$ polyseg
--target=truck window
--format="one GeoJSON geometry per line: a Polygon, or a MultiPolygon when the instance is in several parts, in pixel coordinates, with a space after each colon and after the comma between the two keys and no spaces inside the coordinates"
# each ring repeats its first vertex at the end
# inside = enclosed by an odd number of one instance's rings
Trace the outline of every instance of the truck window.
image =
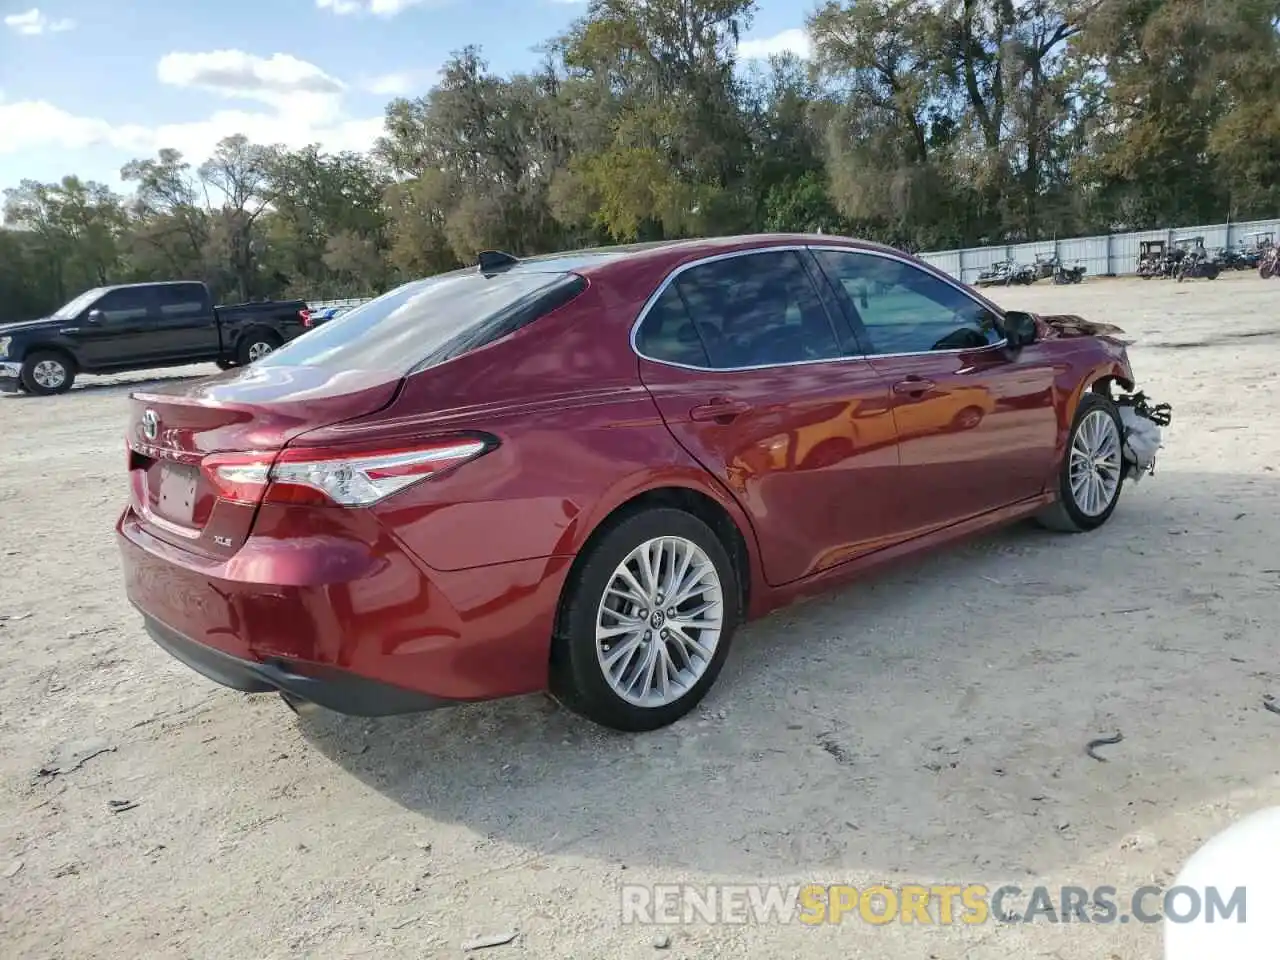
{"type": "Polygon", "coordinates": [[[105,288],[100,287],[91,289],[81,294],[61,307],[51,315],[54,319],[67,320],[77,318],[89,305],[101,296],[105,288]]]}
{"type": "Polygon", "coordinates": [[[123,288],[109,291],[92,305],[93,309],[102,310],[106,322],[119,322],[144,318],[148,312],[148,288],[123,288]]]}
{"type": "Polygon", "coordinates": [[[187,318],[200,315],[207,312],[206,300],[204,288],[196,284],[172,284],[153,288],[153,295],[161,320],[187,318]]]}

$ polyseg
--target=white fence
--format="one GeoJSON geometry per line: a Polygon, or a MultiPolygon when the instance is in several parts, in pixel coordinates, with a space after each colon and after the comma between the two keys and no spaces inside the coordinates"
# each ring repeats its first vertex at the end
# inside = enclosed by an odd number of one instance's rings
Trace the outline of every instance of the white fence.
{"type": "Polygon", "coordinates": [[[1110,235],[991,246],[920,254],[921,258],[963,282],[971,283],[977,280],[979,273],[993,263],[1007,259],[1030,265],[1037,255],[1056,254],[1066,266],[1078,262],[1087,268],[1088,276],[1118,276],[1136,273],[1140,244],[1145,241],[1162,240],[1169,246],[1176,240],[1202,237],[1206,250],[1252,244],[1255,234],[1271,234],[1273,240],[1280,238],[1280,219],[1276,219],[1145,231],[1110,235]]]}

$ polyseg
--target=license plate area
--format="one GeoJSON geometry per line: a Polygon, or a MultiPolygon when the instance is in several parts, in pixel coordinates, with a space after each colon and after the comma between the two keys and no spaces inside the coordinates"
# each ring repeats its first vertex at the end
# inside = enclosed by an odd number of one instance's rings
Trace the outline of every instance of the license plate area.
{"type": "Polygon", "coordinates": [[[166,520],[188,526],[193,524],[199,477],[198,469],[192,466],[177,463],[162,461],[159,465],[159,480],[154,507],[155,512],[166,520]]]}

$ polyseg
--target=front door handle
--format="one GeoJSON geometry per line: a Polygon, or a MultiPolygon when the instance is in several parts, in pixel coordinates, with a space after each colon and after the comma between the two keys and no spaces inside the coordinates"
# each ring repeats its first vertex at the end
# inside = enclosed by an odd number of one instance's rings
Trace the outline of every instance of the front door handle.
{"type": "Polygon", "coordinates": [[[744,402],[731,400],[724,398],[715,398],[707,403],[693,407],[689,414],[690,421],[701,422],[712,421],[723,424],[727,424],[750,410],[750,406],[744,402]]]}
{"type": "Polygon", "coordinates": [[[909,375],[907,378],[894,384],[892,389],[895,394],[906,395],[914,397],[918,397],[931,390],[937,385],[929,379],[909,375]]]}

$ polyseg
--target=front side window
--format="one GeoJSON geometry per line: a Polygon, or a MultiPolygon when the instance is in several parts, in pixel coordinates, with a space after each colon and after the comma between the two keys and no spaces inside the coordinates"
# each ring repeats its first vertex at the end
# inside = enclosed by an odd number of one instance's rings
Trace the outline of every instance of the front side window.
{"type": "Polygon", "coordinates": [[[872,355],[924,353],[937,350],[982,348],[1000,341],[995,314],[962,291],[919,268],[899,260],[859,252],[822,250],[814,252],[823,270],[844,296],[853,314],[859,318],[872,355]]]}
{"type": "Polygon", "coordinates": [[[92,306],[92,309],[100,310],[107,322],[122,322],[146,318],[148,312],[147,293],[145,288],[139,289],[119,289],[108,292],[92,306]]]}
{"type": "Polygon", "coordinates": [[[67,320],[77,318],[90,304],[102,295],[104,287],[89,289],[64,305],[52,314],[54,319],[67,320]]]}
{"type": "MultiPolygon", "coordinates": [[[[794,251],[764,251],[697,264],[678,275],[642,325],[645,343],[650,336],[681,345],[665,349],[682,349],[690,356],[705,355],[712,369],[729,369],[805,362],[836,358],[842,356],[830,318],[798,254],[794,251]],[[667,296],[673,288],[698,337],[696,346],[686,325],[653,316],[661,304],[666,318],[678,307],[667,296]],[[648,331],[650,317],[654,317],[654,329],[648,331]]],[[[701,366],[702,360],[685,361],[701,366]]]]}

